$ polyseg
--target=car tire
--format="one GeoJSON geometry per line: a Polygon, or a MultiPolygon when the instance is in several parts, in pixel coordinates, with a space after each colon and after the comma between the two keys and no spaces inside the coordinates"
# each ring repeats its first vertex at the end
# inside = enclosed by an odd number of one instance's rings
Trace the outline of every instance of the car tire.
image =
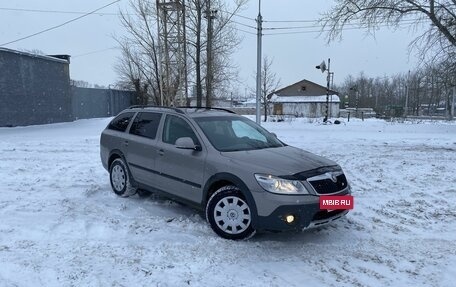
{"type": "Polygon", "coordinates": [[[131,180],[130,175],[128,168],[123,159],[117,157],[112,163],[110,167],[110,181],[112,189],[114,193],[122,197],[128,197],[134,195],[138,190],[131,184],[131,180]]]}
{"type": "Polygon", "coordinates": [[[216,191],[209,199],[206,208],[206,218],[214,232],[223,238],[228,239],[235,240],[250,239],[256,232],[252,225],[252,216],[251,209],[248,204],[241,191],[235,186],[224,186],[216,191]]]}

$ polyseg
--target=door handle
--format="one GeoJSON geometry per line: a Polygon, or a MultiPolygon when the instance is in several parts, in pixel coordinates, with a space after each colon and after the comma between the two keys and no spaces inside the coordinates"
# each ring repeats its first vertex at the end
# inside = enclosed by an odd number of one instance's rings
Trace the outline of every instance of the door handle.
{"type": "Polygon", "coordinates": [[[164,150],[160,149],[158,152],[159,155],[162,156],[164,155],[164,150]]]}
{"type": "Polygon", "coordinates": [[[128,147],[129,143],[128,140],[126,140],[122,143],[127,147],[128,147]]]}

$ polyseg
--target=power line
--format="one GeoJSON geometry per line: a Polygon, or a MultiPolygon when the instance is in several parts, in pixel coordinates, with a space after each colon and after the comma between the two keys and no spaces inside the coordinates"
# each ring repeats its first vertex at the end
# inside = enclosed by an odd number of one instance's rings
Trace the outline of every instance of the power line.
{"type": "MultiPolygon", "coordinates": [[[[403,19],[394,24],[389,24],[385,23],[370,27],[364,24],[358,23],[347,23],[339,30],[346,30],[369,29],[373,29],[387,27],[409,27],[417,23],[425,21],[425,19],[403,19]]],[[[269,31],[278,30],[295,30],[310,29],[321,28],[320,30],[310,31],[294,31],[279,33],[269,33],[264,35],[296,34],[315,33],[328,32],[332,30],[331,28],[328,28],[321,25],[308,25],[306,26],[296,26],[274,27],[265,27],[264,30],[271,30],[269,31]]]]}
{"type": "Polygon", "coordinates": [[[17,39],[3,44],[0,44],[0,46],[5,46],[14,43],[33,37],[44,33],[58,28],[68,24],[76,21],[80,19],[93,14],[103,9],[116,3],[121,1],[122,0],[117,0],[110,3],[99,8],[84,14],[80,16],[70,20],[63,23],[46,29],[36,33],[17,39]]]}
{"type": "MultiPolygon", "coordinates": [[[[78,11],[74,11],[54,10],[32,9],[18,8],[0,7],[0,10],[7,11],[25,12],[42,13],[64,14],[75,14],[82,15],[87,13],[88,12],[78,11]]],[[[108,16],[118,16],[121,14],[119,13],[92,13],[93,15],[108,16]]],[[[243,19],[255,21],[255,19],[242,15],[235,13],[233,15],[236,17],[242,18],[243,19]]],[[[233,13],[232,12],[224,10],[218,9],[221,11],[226,13],[231,14],[233,13]]],[[[186,8],[193,9],[191,6],[186,5],[186,8]]],[[[126,15],[136,15],[131,13],[130,13],[126,13],[126,15]]]]}
{"type": "MultiPolygon", "coordinates": [[[[321,28],[323,27],[318,20],[291,20],[289,21],[263,21],[266,22],[277,22],[290,23],[295,22],[310,23],[314,23],[314,25],[298,26],[271,27],[264,27],[263,30],[268,30],[272,31],[277,30],[295,30],[310,29],[321,28]]],[[[303,34],[314,33],[318,33],[329,32],[331,29],[318,29],[320,30],[300,31],[281,32],[275,33],[268,33],[262,34],[266,36],[283,35],[303,34]]],[[[403,19],[396,24],[400,27],[405,27],[413,25],[416,22],[421,22],[425,19],[403,19]]],[[[369,28],[365,26],[365,25],[361,27],[359,23],[346,23],[341,30],[359,30],[369,28]]],[[[253,26],[236,21],[232,21],[233,23],[256,30],[257,28],[253,26]]],[[[234,28],[240,32],[247,33],[253,35],[257,34],[252,32],[240,29],[236,27],[234,28]]],[[[384,24],[373,28],[384,28],[389,27],[392,25],[384,24]]],[[[250,18],[250,20],[256,20],[251,18],[250,18]]]]}
{"type": "MultiPolygon", "coordinates": [[[[238,14],[233,14],[234,16],[244,19],[254,21],[256,21],[256,19],[248,17],[238,14]]],[[[225,11],[221,10],[221,11],[226,13],[230,13],[229,11],[225,11]]]]}
{"type": "Polygon", "coordinates": [[[233,28],[236,29],[238,31],[252,35],[256,35],[258,34],[248,31],[246,31],[242,29],[235,27],[233,28]]]}
{"type": "MultiPolygon", "coordinates": [[[[257,21],[253,18],[252,18],[236,13],[231,12],[233,11],[229,11],[221,9],[217,9],[217,10],[234,16],[237,17],[248,20],[255,21],[257,21]]],[[[186,6],[185,4],[185,8],[196,11],[196,8],[187,4],[186,6]]]]}
{"type": "Polygon", "coordinates": [[[72,56],[72,58],[76,58],[83,57],[89,55],[95,54],[103,52],[110,50],[113,50],[118,48],[116,47],[109,47],[111,48],[107,48],[93,51],[84,53],[83,54],[79,54],[74,56],[72,56]]]}
{"type": "Polygon", "coordinates": [[[277,23],[306,23],[319,22],[319,20],[265,20],[262,22],[277,23]]]}
{"type": "MultiPolygon", "coordinates": [[[[299,19],[295,20],[265,20],[262,22],[277,23],[320,23],[321,21],[321,19],[311,19],[313,20],[307,19],[299,19]]],[[[380,16],[376,18],[378,19],[382,19],[384,20],[389,18],[391,17],[385,16],[380,16]]],[[[413,19],[408,19],[411,20],[413,19]]]]}
{"type": "MultiPolygon", "coordinates": [[[[262,29],[267,30],[284,30],[307,29],[318,28],[322,28],[322,25],[318,24],[314,25],[300,26],[294,26],[274,27],[265,27],[262,29]]],[[[420,19],[406,19],[399,21],[397,24],[398,26],[414,24],[416,22],[421,22],[424,20],[420,19]]],[[[358,27],[361,25],[358,23],[348,23],[344,24],[344,27],[358,27]]],[[[364,24],[362,27],[366,27],[364,24]]]]}
{"type": "Polygon", "coordinates": [[[228,14],[232,14],[234,16],[244,19],[253,21],[257,21],[253,18],[249,17],[236,13],[231,12],[226,10],[221,9],[217,9],[220,11],[228,14]]]}
{"type": "MultiPolygon", "coordinates": [[[[5,11],[25,12],[40,13],[64,14],[70,14],[83,15],[87,13],[88,12],[78,11],[72,11],[52,10],[31,9],[17,8],[0,7],[0,10],[5,11]]],[[[93,15],[106,16],[117,16],[121,14],[117,13],[92,13],[93,15]]]]}
{"type": "MultiPolygon", "coordinates": [[[[112,16],[117,16],[121,14],[117,13],[98,13],[96,12],[114,4],[122,0],[118,0],[90,12],[72,11],[52,10],[30,9],[14,8],[0,7],[0,10],[11,11],[45,13],[72,14],[80,14],[81,16],[61,24],[13,41],[0,45],[2,46],[11,44],[49,31],[60,27],[80,19],[89,15],[112,16]]],[[[305,20],[301,19],[299,20],[265,20],[262,22],[271,23],[313,23],[313,25],[303,26],[268,27],[262,28],[265,30],[295,30],[319,28],[322,27],[319,20],[305,20]]],[[[263,35],[277,35],[298,34],[315,33],[328,32],[329,30],[316,30],[312,31],[294,31],[278,33],[267,33],[263,35]]],[[[364,29],[367,27],[359,27],[357,23],[346,23],[344,28],[341,30],[351,30],[364,29]]],[[[252,21],[257,21],[253,18],[228,11],[220,9],[220,11],[231,14],[236,17],[252,21]]],[[[399,22],[399,24],[404,24],[409,26],[416,21],[421,21],[424,19],[404,19],[399,22]]],[[[233,23],[252,29],[257,29],[256,27],[236,21],[232,21],[233,23]]],[[[235,29],[241,32],[255,35],[257,34],[237,28],[235,29]]],[[[380,25],[379,28],[384,27],[388,27],[388,25],[380,25]]],[[[86,54],[74,56],[74,57],[85,56],[86,54]]],[[[186,7],[192,9],[192,7],[186,5],[186,7]]],[[[92,55],[93,52],[87,53],[92,55]]],[[[99,51],[104,51],[109,49],[99,51]]]]}
{"type": "Polygon", "coordinates": [[[230,21],[232,22],[239,25],[246,27],[251,28],[256,30],[257,28],[253,26],[249,25],[239,22],[235,21],[230,21]]]}
{"type": "MultiPolygon", "coordinates": [[[[324,29],[320,29],[322,30],[303,31],[282,32],[276,33],[267,33],[263,34],[266,36],[277,35],[284,35],[301,34],[318,33],[329,32],[332,30],[324,29]]],[[[340,30],[357,30],[366,29],[366,27],[345,27],[340,30]]],[[[375,28],[383,28],[390,27],[389,25],[380,25],[375,28]]],[[[408,24],[405,25],[410,26],[414,24],[412,23],[408,24]]]]}

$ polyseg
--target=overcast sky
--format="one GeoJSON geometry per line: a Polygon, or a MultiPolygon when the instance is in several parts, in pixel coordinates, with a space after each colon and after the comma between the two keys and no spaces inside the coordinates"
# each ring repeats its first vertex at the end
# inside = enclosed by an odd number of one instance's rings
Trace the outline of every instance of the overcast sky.
{"type": "MultiPolygon", "coordinates": [[[[326,44],[325,38],[317,33],[312,33],[265,35],[263,39],[263,53],[274,60],[273,67],[279,77],[283,86],[293,83],[302,79],[307,79],[325,85],[325,76],[314,68],[324,59],[331,58],[331,67],[335,74],[335,82],[339,83],[350,74],[357,75],[363,70],[367,76],[385,76],[408,71],[416,66],[415,55],[408,55],[408,44],[417,33],[404,28],[397,31],[385,29],[378,31],[374,37],[367,35],[364,30],[348,30],[344,32],[342,41],[326,44]]],[[[72,56],[70,68],[71,78],[107,86],[116,82],[117,76],[113,68],[119,54],[112,36],[123,33],[117,15],[91,15],[51,31],[3,47],[22,50],[40,50],[48,54],[68,54],[72,56]]],[[[0,45],[63,23],[81,15],[79,14],[49,12],[13,11],[8,9],[21,9],[78,12],[88,12],[108,4],[115,0],[39,0],[20,0],[10,1],[0,0],[0,45]]],[[[324,11],[330,7],[333,1],[327,0],[310,1],[298,0],[262,0],[262,14],[265,21],[315,20],[324,11]]],[[[240,31],[243,38],[242,44],[232,59],[239,67],[240,75],[243,82],[239,89],[241,94],[245,92],[244,86],[255,87],[253,74],[256,68],[256,36],[240,31]]],[[[248,7],[238,14],[244,17],[234,17],[235,21],[250,26],[256,26],[255,21],[249,19],[257,18],[258,10],[258,0],[250,0],[248,7]]],[[[264,28],[271,28],[313,25],[307,22],[264,22],[264,28]]],[[[128,1],[123,0],[98,12],[117,14],[120,7],[125,7],[128,1]]],[[[265,34],[292,32],[315,31],[319,28],[304,28],[292,30],[265,30],[265,34]]],[[[238,24],[239,29],[254,33],[254,29],[238,24]]]]}

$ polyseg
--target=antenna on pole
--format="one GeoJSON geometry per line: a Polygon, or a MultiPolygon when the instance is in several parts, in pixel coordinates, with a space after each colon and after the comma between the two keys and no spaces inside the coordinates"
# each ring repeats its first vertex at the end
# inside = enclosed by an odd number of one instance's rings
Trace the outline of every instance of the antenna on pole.
{"type": "Polygon", "coordinates": [[[330,58],[328,58],[328,63],[326,66],[326,62],[323,60],[320,65],[316,66],[316,69],[320,69],[323,74],[326,70],[327,72],[327,80],[326,95],[326,99],[325,116],[323,120],[324,124],[325,123],[327,122],[330,115],[329,112],[329,101],[330,85],[330,81],[332,72],[330,72],[330,58]]]}

